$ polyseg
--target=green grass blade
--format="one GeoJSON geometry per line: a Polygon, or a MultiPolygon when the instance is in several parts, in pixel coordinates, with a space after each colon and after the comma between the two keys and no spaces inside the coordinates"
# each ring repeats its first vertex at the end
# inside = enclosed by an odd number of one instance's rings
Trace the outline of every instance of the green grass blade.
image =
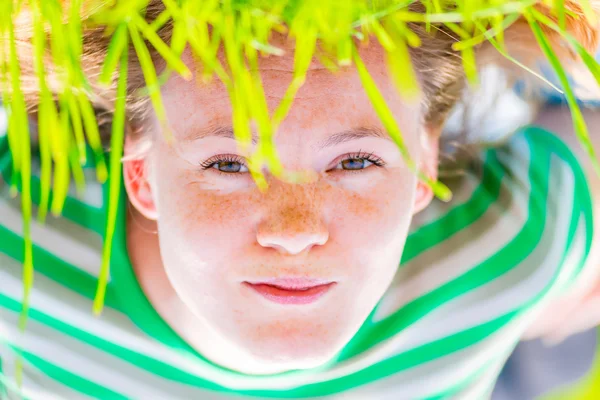
{"type": "Polygon", "coordinates": [[[359,55],[357,50],[354,50],[354,61],[364,89],[381,121],[389,135],[396,144],[404,159],[406,164],[410,170],[418,174],[419,178],[426,182],[430,186],[437,197],[444,201],[449,201],[451,198],[451,192],[446,186],[427,177],[420,171],[410,155],[399,128],[393,114],[387,105],[375,82],[363,63],[359,55]]]}
{"type": "MultiPolygon", "coordinates": [[[[51,140],[48,134],[47,130],[38,130],[38,134],[40,150],[41,171],[40,182],[41,194],[38,212],[38,219],[41,223],[45,220],[49,206],[49,197],[51,189],[52,159],[51,140]]],[[[39,119],[41,123],[47,123],[47,119],[46,102],[44,101],[39,104],[39,119]]]]}
{"type": "Polygon", "coordinates": [[[52,214],[57,218],[60,214],[65,203],[70,183],[69,154],[78,149],[71,145],[71,133],[70,114],[68,106],[63,99],[58,120],[56,124],[56,129],[55,134],[60,137],[60,146],[62,150],[60,154],[60,158],[55,162],[54,177],[54,185],[55,189],[53,195],[51,209],[52,214]]]}
{"type": "Polygon", "coordinates": [[[125,49],[127,41],[127,25],[123,23],[118,26],[113,35],[110,42],[99,80],[99,83],[103,85],[109,85],[112,80],[112,76],[117,67],[121,54],[125,49]]]}
{"type": "Polygon", "coordinates": [[[146,84],[151,101],[156,115],[161,125],[163,133],[168,141],[172,140],[172,136],[166,122],[167,122],[166,114],[162,100],[159,86],[155,68],[148,49],[141,38],[135,26],[129,23],[128,27],[131,39],[135,49],[146,84]]]}
{"type": "Polygon", "coordinates": [[[150,27],[152,30],[156,32],[164,26],[172,17],[170,10],[166,9],[165,8],[156,18],[156,19],[151,22],[150,27]]]}
{"type": "Polygon", "coordinates": [[[12,154],[19,160],[15,170],[15,179],[21,179],[21,206],[23,218],[24,257],[23,266],[23,294],[22,307],[19,319],[19,330],[25,331],[29,307],[30,294],[33,284],[34,274],[31,229],[32,208],[31,189],[31,156],[30,152],[31,146],[29,127],[25,102],[21,87],[20,77],[21,73],[19,61],[17,55],[17,48],[12,21],[9,17],[8,31],[9,35],[11,90],[12,94],[11,98],[9,122],[9,141],[11,134],[13,139],[11,146],[12,154]]]}
{"type": "Polygon", "coordinates": [[[511,14],[504,18],[500,17],[500,22],[495,22],[494,26],[490,29],[477,36],[458,42],[453,45],[453,49],[459,51],[469,47],[473,47],[482,43],[489,39],[491,37],[495,37],[499,47],[505,53],[503,42],[503,32],[513,24],[521,17],[520,14],[511,14]]]}
{"type": "Polygon", "coordinates": [[[272,118],[275,131],[285,117],[291,108],[294,98],[298,91],[305,81],[306,75],[315,51],[317,39],[317,30],[313,27],[307,27],[302,36],[296,38],[296,45],[294,57],[294,77],[283,98],[274,113],[272,118]]]}
{"type": "Polygon", "coordinates": [[[97,179],[100,183],[104,183],[108,176],[108,174],[98,125],[94,110],[88,98],[84,93],[80,93],[77,97],[83,119],[83,122],[89,145],[93,149],[95,165],[97,179]]]}
{"type": "Polygon", "coordinates": [[[560,26],[562,31],[566,31],[566,15],[565,11],[564,2],[566,0],[553,0],[554,4],[554,8],[555,14],[557,14],[559,22],[559,26],[560,26]]]}
{"type": "Polygon", "coordinates": [[[123,155],[123,151],[126,123],[127,74],[128,70],[128,51],[123,51],[121,55],[116,99],[112,125],[111,138],[110,165],[109,190],[107,220],[103,250],[102,264],[98,280],[98,284],[93,306],[93,310],[94,314],[98,315],[102,312],[110,270],[110,257],[112,250],[112,246],[116,225],[116,219],[119,203],[121,184],[121,160],[123,155]]]}
{"type": "Polygon", "coordinates": [[[579,2],[584,12],[585,16],[592,25],[596,25],[598,21],[598,17],[596,13],[592,7],[590,0],[580,0],[579,2]]]}
{"type": "Polygon", "coordinates": [[[598,84],[600,86],[600,65],[593,55],[592,55],[569,33],[561,30],[561,29],[556,23],[546,16],[535,9],[531,10],[532,15],[538,22],[543,24],[552,29],[564,37],[571,46],[579,55],[598,84]]]}
{"type": "Polygon", "coordinates": [[[84,132],[82,122],[82,118],[79,106],[73,94],[69,89],[65,94],[66,100],[65,106],[68,107],[70,115],[76,142],[76,146],[79,162],[83,166],[86,162],[86,145],[84,132]]]}
{"type": "Polygon", "coordinates": [[[166,62],[169,67],[179,73],[184,79],[189,80],[192,76],[191,72],[183,62],[162,40],[158,35],[139,14],[133,14],[132,18],[132,22],[137,29],[162,57],[166,62]]]}
{"type": "Polygon", "coordinates": [[[600,165],[596,156],[595,150],[589,137],[588,129],[570,84],[566,73],[560,61],[554,52],[549,41],[543,32],[539,24],[530,14],[526,14],[529,24],[540,47],[553,68],[563,88],[567,102],[571,111],[575,133],[582,147],[591,159],[593,165],[597,173],[600,175],[600,165]]]}
{"type": "Polygon", "coordinates": [[[390,22],[385,25],[395,44],[395,48],[386,53],[386,61],[394,83],[398,91],[407,100],[416,99],[420,91],[418,80],[411,58],[407,44],[394,24],[390,22]]]}
{"type": "Polygon", "coordinates": [[[562,94],[563,90],[561,89],[542,75],[519,61],[506,52],[505,48],[501,46],[493,36],[489,36],[488,40],[497,51],[508,60],[512,62],[521,68],[525,71],[534,76],[549,86],[553,89],[562,94]]]}

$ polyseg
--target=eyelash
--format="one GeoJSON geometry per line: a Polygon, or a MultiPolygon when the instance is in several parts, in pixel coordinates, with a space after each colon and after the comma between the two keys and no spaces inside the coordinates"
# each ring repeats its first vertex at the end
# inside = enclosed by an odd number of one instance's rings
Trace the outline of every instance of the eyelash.
{"type": "MultiPolygon", "coordinates": [[[[384,161],[373,153],[369,153],[361,151],[354,153],[349,153],[342,156],[335,162],[334,167],[344,161],[352,159],[362,159],[371,163],[377,167],[381,167],[385,165],[384,161]]],[[[207,170],[212,168],[217,163],[239,163],[245,166],[244,158],[236,155],[228,154],[226,155],[220,155],[212,157],[201,163],[200,166],[202,170],[207,170]]],[[[224,175],[231,176],[239,174],[240,173],[223,172],[216,168],[215,169],[217,173],[224,175]]],[[[357,173],[362,171],[365,169],[359,170],[345,170],[341,170],[348,173],[357,173]]],[[[328,170],[336,170],[336,168],[331,168],[328,170]]]]}
{"type": "MultiPolygon", "coordinates": [[[[375,166],[380,167],[384,166],[385,162],[381,158],[377,156],[372,152],[371,153],[363,152],[361,149],[359,152],[353,153],[349,153],[342,156],[335,162],[335,166],[342,162],[346,160],[353,159],[362,159],[371,163],[375,166]]],[[[346,172],[359,172],[363,170],[343,170],[346,172]]]]}
{"type": "MultiPolygon", "coordinates": [[[[204,170],[211,169],[214,164],[223,162],[228,163],[239,163],[243,165],[247,165],[243,161],[242,157],[235,155],[228,154],[226,155],[220,155],[212,157],[208,159],[200,164],[201,168],[204,170]]],[[[231,175],[234,173],[223,173],[226,174],[231,175]]],[[[222,172],[220,171],[217,169],[218,172],[222,172]]]]}

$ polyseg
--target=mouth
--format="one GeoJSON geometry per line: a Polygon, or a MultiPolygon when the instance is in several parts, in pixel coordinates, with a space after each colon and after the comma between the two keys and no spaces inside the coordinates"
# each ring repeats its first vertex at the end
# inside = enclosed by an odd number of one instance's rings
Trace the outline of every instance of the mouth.
{"type": "Polygon", "coordinates": [[[250,288],[268,300],[279,304],[296,305],[300,305],[313,303],[326,294],[337,282],[327,282],[314,280],[302,279],[273,279],[259,282],[243,282],[243,285],[250,288]]]}

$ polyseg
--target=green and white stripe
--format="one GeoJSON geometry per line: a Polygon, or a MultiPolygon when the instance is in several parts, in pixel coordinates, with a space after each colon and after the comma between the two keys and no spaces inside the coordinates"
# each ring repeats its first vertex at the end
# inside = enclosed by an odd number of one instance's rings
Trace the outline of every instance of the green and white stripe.
{"type": "Polygon", "coordinates": [[[505,147],[487,151],[451,186],[458,195],[450,205],[436,202],[415,219],[396,278],[376,308],[338,357],[321,368],[263,377],[239,374],[220,368],[193,351],[158,315],[145,298],[136,280],[126,253],[124,227],[125,203],[121,203],[105,311],[96,319],[91,312],[100,259],[105,210],[106,189],[91,182],[83,198],[68,198],[63,218],[50,220],[44,225],[34,224],[33,233],[36,274],[27,329],[22,335],[16,327],[21,306],[22,239],[19,203],[8,195],[10,156],[0,137],[0,205],[0,352],[3,380],[8,391],[14,391],[14,364],[19,354],[24,362],[23,393],[29,398],[174,399],[222,399],[240,395],[277,398],[306,398],[326,396],[347,400],[367,398],[392,399],[484,398],[489,395],[499,371],[525,329],[545,302],[564,289],[580,272],[591,246],[592,215],[590,196],[583,172],[569,149],[550,133],[530,127],[516,135],[505,147]]]}

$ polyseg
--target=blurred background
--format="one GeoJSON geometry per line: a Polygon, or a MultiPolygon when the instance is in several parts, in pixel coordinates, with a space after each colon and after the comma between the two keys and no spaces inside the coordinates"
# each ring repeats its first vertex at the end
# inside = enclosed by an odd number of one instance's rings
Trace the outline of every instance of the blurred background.
{"type": "MultiPolygon", "coordinates": [[[[513,132],[520,127],[534,122],[539,112],[558,112],[562,109],[568,109],[564,95],[542,80],[533,76],[526,81],[514,81],[500,67],[492,65],[481,70],[479,76],[479,87],[465,92],[462,103],[456,107],[451,115],[443,133],[446,144],[445,152],[452,154],[454,142],[465,143],[476,137],[491,142],[501,141],[507,132],[513,132]]],[[[600,365],[600,352],[598,348],[598,329],[592,329],[570,337],[559,343],[551,344],[540,339],[522,342],[517,347],[502,372],[492,396],[492,400],[517,400],[599,399],[600,395],[582,394],[584,387],[590,387],[594,364],[597,370],[600,365]]],[[[591,112],[600,114],[600,86],[584,65],[572,69],[570,80],[581,106],[591,112]]],[[[541,64],[542,77],[558,87],[558,80],[549,66],[541,64]]],[[[600,127],[588,123],[590,135],[600,135],[600,127]]],[[[595,58],[600,61],[600,50],[595,58]]]]}

